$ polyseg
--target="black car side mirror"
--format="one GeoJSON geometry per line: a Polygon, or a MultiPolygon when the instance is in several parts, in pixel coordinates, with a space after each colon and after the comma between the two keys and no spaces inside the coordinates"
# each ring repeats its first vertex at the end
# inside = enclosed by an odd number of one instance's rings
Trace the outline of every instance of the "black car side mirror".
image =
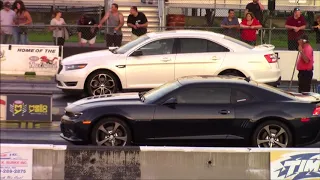
{"type": "Polygon", "coordinates": [[[175,98],[171,98],[167,100],[162,104],[165,105],[173,105],[177,104],[177,99],[175,98]]]}
{"type": "Polygon", "coordinates": [[[138,50],[134,51],[131,55],[132,56],[142,56],[143,54],[144,53],[140,50],[138,50]]]}

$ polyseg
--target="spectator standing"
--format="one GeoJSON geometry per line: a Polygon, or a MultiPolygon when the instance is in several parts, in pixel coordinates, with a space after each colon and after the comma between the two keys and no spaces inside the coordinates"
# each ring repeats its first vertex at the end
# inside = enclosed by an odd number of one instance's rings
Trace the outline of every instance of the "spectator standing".
{"type": "Polygon", "coordinates": [[[318,47],[316,47],[319,52],[320,50],[320,16],[319,14],[316,18],[316,20],[313,25],[314,30],[316,34],[316,46],[318,47]]]}
{"type": "Polygon", "coordinates": [[[0,12],[0,25],[1,23],[0,31],[1,37],[0,42],[0,44],[10,44],[12,39],[13,28],[12,26],[14,22],[15,14],[16,13],[12,10],[11,9],[11,3],[8,1],[7,0],[4,4],[4,10],[3,8],[0,12]]]}
{"type": "Polygon", "coordinates": [[[147,33],[148,22],[147,18],[143,12],[139,12],[136,6],[132,6],[130,10],[130,14],[128,17],[127,21],[127,25],[132,28],[132,30],[131,39],[134,40],[138,38],[138,37],[143,35],[147,33]]]}
{"type": "Polygon", "coordinates": [[[249,12],[246,15],[246,16],[242,21],[240,25],[240,26],[242,29],[241,33],[241,37],[242,41],[243,41],[251,45],[256,45],[257,36],[256,31],[260,28],[262,28],[262,26],[256,18],[255,20],[253,13],[249,12]]]}
{"type": "Polygon", "coordinates": [[[54,12],[53,18],[50,23],[51,26],[49,28],[52,32],[53,30],[53,39],[54,45],[63,46],[65,42],[65,38],[66,28],[61,26],[62,25],[66,25],[65,21],[62,17],[62,12],[58,10],[54,12]]]}
{"type": "Polygon", "coordinates": [[[32,18],[30,14],[26,9],[23,1],[19,0],[17,0],[13,3],[13,7],[12,7],[16,13],[15,19],[14,20],[14,24],[17,26],[13,28],[13,39],[15,44],[28,44],[28,36],[27,38],[28,30],[26,26],[26,25],[30,25],[32,22],[32,18]]]}
{"type": "Polygon", "coordinates": [[[103,17],[99,23],[98,27],[101,28],[103,23],[106,21],[107,21],[107,25],[106,42],[107,48],[114,46],[119,47],[121,46],[123,37],[122,28],[124,24],[124,19],[123,14],[118,11],[118,4],[114,3],[113,3],[111,7],[111,8],[110,12],[107,12],[104,17],[103,17]]]}
{"type": "Polygon", "coordinates": [[[298,77],[299,92],[310,92],[311,88],[311,83],[313,75],[313,66],[314,62],[313,55],[313,50],[310,44],[309,45],[309,40],[307,35],[302,35],[298,40],[298,45],[299,43],[298,50],[300,54],[298,58],[297,67],[298,72],[299,70],[298,77]]]}
{"type": "Polygon", "coordinates": [[[91,17],[85,14],[83,15],[82,15],[79,21],[78,25],[85,26],[83,25],[88,26],[90,27],[78,27],[77,29],[78,33],[78,37],[80,45],[82,46],[88,43],[90,47],[91,46],[95,44],[96,39],[96,35],[98,30],[96,21],[91,17]]]}
{"type": "Polygon", "coordinates": [[[229,9],[228,13],[228,17],[225,17],[222,22],[221,25],[221,26],[224,30],[223,33],[228,36],[238,39],[239,39],[240,31],[239,32],[240,26],[240,25],[237,17],[235,17],[235,13],[233,9],[229,9]]]}
{"type": "Polygon", "coordinates": [[[253,0],[253,2],[247,4],[245,11],[245,16],[249,12],[253,13],[254,17],[258,20],[260,24],[263,24],[263,15],[262,11],[265,9],[263,5],[261,4],[260,0],[253,0]]]}
{"type": "Polygon", "coordinates": [[[288,17],[286,21],[285,28],[287,28],[288,32],[288,50],[292,50],[294,51],[298,50],[298,38],[302,36],[304,34],[304,30],[306,27],[306,23],[305,19],[301,14],[301,12],[299,8],[294,8],[294,12],[293,16],[288,17]]]}

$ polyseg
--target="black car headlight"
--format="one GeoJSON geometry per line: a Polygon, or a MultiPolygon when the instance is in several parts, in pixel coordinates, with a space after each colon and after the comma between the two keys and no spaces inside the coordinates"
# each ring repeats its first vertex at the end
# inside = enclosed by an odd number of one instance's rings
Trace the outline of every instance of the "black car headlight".
{"type": "Polygon", "coordinates": [[[69,117],[71,119],[76,119],[80,117],[83,113],[81,112],[73,112],[65,111],[65,115],[69,117]]]}
{"type": "Polygon", "coordinates": [[[66,71],[71,70],[83,69],[84,68],[88,65],[86,64],[74,64],[72,65],[65,65],[65,69],[66,71]]]}

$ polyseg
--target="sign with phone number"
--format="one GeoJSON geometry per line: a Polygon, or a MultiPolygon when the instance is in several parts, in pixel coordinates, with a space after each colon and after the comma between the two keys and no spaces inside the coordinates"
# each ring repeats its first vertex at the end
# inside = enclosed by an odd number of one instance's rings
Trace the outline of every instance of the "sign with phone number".
{"type": "Polygon", "coordinates": [[[0,178],[1,180],[12,179],[28,180],[32,179],[32,166],[33,152],[32,148],[17,148],[11,147],[1,146],[0,167],[0,178]]]}
{"type": "Polygon", "coordinates": [[[1,169],[1,174],[10,173],[26,173],[26,170],[24,169],[1,169]]]}

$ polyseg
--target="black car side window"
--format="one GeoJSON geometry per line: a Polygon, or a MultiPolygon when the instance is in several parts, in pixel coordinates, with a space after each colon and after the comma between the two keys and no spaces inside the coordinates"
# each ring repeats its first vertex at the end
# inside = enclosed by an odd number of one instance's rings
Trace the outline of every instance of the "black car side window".
{"type": "Polygon", "coordinates": [[[180,91],[176,96],[178,105],[179,104],[227,104],[231,103],[231,89],[229,88],[203,88],[197,87],[199,88],[192,88],[180,91]]]}
{"type": "Polygon", "coordinates": [[[235,98],[236,102],[236,103],[245,102],[250,102],[252,98],[251,96],[247,94],[242,91],[237,90],[236,93],[236,100],[235,98]]]}

